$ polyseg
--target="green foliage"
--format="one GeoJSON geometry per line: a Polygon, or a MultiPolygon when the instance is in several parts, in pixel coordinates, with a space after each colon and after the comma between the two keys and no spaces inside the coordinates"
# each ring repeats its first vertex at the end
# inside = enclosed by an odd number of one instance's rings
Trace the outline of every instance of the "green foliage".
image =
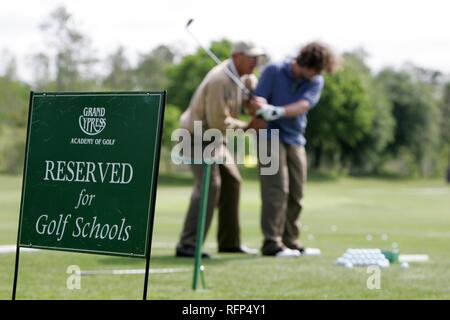
{"type": "MultiPolygon", "coordinates": [[[[195,54],[184,56],[179,63],[168,69],[168,73],[170,80],[168,91],[168,102],[178,106],[183,110],[187,108],[194,92],[208,71],[215,66],[215,62],[205,53],[203,49],[199,48],[195,54]]],[[[228,58],[230,54],[232,45],[230,41],[225,39],[211,43],[210,50],[222,61],[228,58]]]]}
{"type": "Polygon", "coordinates": [[[445,84],[444,89],[442,101],[441,114],[441,123],[440,121],[441,129],[441,133],[444,144],[450,144],[450,82],[449,82],[445,84]]]}
{"type": "Polygon", "coordinates": [[[173,64],[175,55],[171,48],[164,45],[160,45],[151,51],[150,53],[141,55],[137,66],[134,71],[136,79],[136,88],[142,90],[163,90],[168,88],[169,84],[168,70],[173,64]]]}
{"type": "Polygon", "coordinates": [[[108,75],[103,79],[103,86],[111,90],[132,90],[134,86],[133,79],[133,73],[127,58],[125,54],[125,47],[119,47],[116,51],[107,57],[107,63],[109,71],[108,75]]]}
{"type": "Polygon", "coordinates": [[[30,88],[22,82],[9,80],[5,77],[0,77],[0,125],[5,124],[10,126],[25,127],[27,121],[28,101],[30,88]]]}
{"type": "Polygon", "coordinates": [[[31,59],[31,65],[33,76],[33,86],[36,91],[55,91],[53,80],[50,74],[50,58],[47,54],[40,52],[41,53],[36,53],[32,55],[31,59]]]}
{"type": "Polygon", "coordinates": [[[21,172],[24,161],[24,157],[26,136],[26,128],[22,127],[15,127],[13,126],[5,125],[0,127],[0,172],[17,174],[21,172]]]}
{"type": "Polygon", "coordinates": [[[441,112],[440,119],[441,117],[440,126],[441,138],[442,154],[441,156],[443,160],[444,166],[446,166],[446,179],[450,184],[450,81],[444,85],[443,94],[441,106],[441,112]]]}
{"type": "Polygon", "coordinates": [[[163,139],[162,140],[163,146],[169,149],[173,146],[173,142],[171,140],[171,135],[173,131],[180,127],[179,123],[181,112],[178,106],[168,104],[165,108],[164,117],[163,139]]]}
{"type": "Polygon", "coordinates": [[[393,139],[393,134],[395,126],[395,121],[392,114],[392,106],[390,100],[385,96],[382,88],[375,83],[369,92],[371,107],[373,109],[375,114],[373,118],[372,130],[362,138],[351,152],[352,162],[351,173],[378,173],[384,163],[388,158],[385,152],[386,147],[393,139]]]}
{"type": "Polygon", "coordinates": [[[120,47],[112,54],[107,57],[108,73],[102,81],[103,88],[110,90],[141,90],[145,91],[156,90],[166,90],[169,84],[169,79],[167,70],[172,66],[175,58],[175,54],[169,46],[161,45],[148,52],[140,55],[137,66],[133,68],[130,64],[126,56],[124,47],[120,47]]]}
{"type": "Polygon", "coordinates": [[[17,173],[22,169],[25,146],[25,139],[27,118],[29,87],[21,82],[10,80],[5,77],[0,77],[0,172],[17,173]]]}
{"type": "Polygon", "coordinates": [[[52,66],[55,72],[54,86],[54,90],[59,91],[67,91],[86,90],[92,87],[92,72],[91,67],[97,60],[93,56],[92,50],[90,47],[90,43],[88,38],[76,28],[76,24],[71,14],[63,7],[59,7],[53,11],[47,21],[42,24],[41,28],[47,40],[48,47],[51,51],[50,55],[41,54],[35,62],[45,66],[46,61],[52,66]]]}
{"type": "Polygon", "coordinates": [[[375,82],[369,68],[364,61],[366,54],[363,52],[345,53],[345,67],[355,74],[359,74],[368,94],[370,107],[374,114],[372,124],[371,130],[353,147],[348,146],[343,148],[345,157],[350,163],[349,171],[353,174],[368,173],[376,173],[380,170],[383,163],[387,160],[387,156],[384,151],[386,147],[393,139],[395,124],[395,120],[392,114],[392,103],[383,88],[379,83],[375,82]]]}
{"type": "Polygon", "coordinates": [[[409,71],[405,70],[397,71],[390,69],[385,69],[378,75],[377,80],[381,83],[391,99],[393,106],[393,113],[396,123],[394,138],[388,149],[394,155],[399,155],[401,150],[404,152],[410,152],[414,160],[415,165],[412,169],[422,175],[432,174],[434,165],[436,161],[437,149],[439,145],[439,108],[438,101],[435,94],[435,87],[418,79],[409,71]]]}
{"type": "Polygon", "coordinates": [[[308,142],[315,156],[315,167],[321,166],[322,156],[324,155],[335,165],[335,161],[344,162],[348,156],[348,152],[352,149],[369,134],[373,126],[374,111],[370,104],[368,84],[364,81],[364,77],[359,73],[355,72],[349,65],[345,65],[343,69],[339,70],[336,74],[325,77],[325,87],[318,105],[308,115],[308,125],[306,134],[308,142]]]}
{"type": "Polygon", "coordinates": [[[11,80],[16,80],[17,78],[17,65],[15,57],[7,50],[3,49],[0,53],[0,75],[5,78],[11,80]]]}
{"type": "MultiPolygon", "coordinates": [[[[362,49],[344,54],[344,67],[334,75],[326,77],[325,88],[318,106],[309,112],[308,118],[309,122],[306,133],[308,149],[316,169],[334,171],[344,171],[352,174],[379,173],[387,169],[407,175],[422,175],[442,174],[446,167],[450,170],[450,83],[443,83],[444,76],[438,71],[407,65],[399,70],[387,68],[374,75],[365,62],[367,55],[362,49]]],[[[92,68],[97,62],[87,36],[80,31],[72,15],[63,7],[59,7],[50,14],[41,27],[47,46],[44,52],[35,52],[30,55],[31,69],[34,76],[32,88],[39,91],[89,91],[168,90],[163,137],[163,152],[167,152],[172,146],[170,135],[179,125],[180,112],[187,108],[194,92],[208,71],[215,66],[215,62],[200,48],[193,54],[179,57],[174,49],[165,45],[161,45],[139,56],[136,64],[132,65],[127,56],[126,48],[120,47],[106,58],[103,64],[107,69],[103,76],[93,73],[92,68]]],[[[30,87],[17,80],[15,57],[7,51],[2,51],[0,61],[0,171],[17,172],[22,164],[29,93],[30,87]]],[[[228,59],[232,44],[225,38],[211,43],[210,48],[221,60],[228,59]]]]}

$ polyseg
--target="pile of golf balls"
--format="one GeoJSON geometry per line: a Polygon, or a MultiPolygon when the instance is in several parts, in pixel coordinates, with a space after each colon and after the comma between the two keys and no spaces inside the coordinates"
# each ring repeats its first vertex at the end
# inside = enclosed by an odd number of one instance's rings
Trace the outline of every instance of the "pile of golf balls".
{"type": "Polygon", "coordinates": [[[343,255],[337,259],[336,263],[343,266],[347,268],[352,268],[355,266],[367,266],[376,265],[382,268],[389,267],[390,263],[382,253],[380,249],[347,249],[343,255]]]}

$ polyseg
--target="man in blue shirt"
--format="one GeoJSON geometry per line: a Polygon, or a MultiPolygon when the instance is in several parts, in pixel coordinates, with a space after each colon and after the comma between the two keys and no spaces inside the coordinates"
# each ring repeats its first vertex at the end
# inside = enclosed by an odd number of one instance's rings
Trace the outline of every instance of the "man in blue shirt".
{"type": "Polygon", "coordinates": [[[336,63],[335,57],[328,47],[318,42],[313,42],[302,48],[298,56],[291,61],[270,64],[264,71],[255,92],[255,97],[251,102],[250,110],[267,121],[269,138],[279,139],[279,154],[273,155],[279,158],[279,170],[273,175],[261,175],[262,208],[261,223],[264,239],[262,250],[263,255],[282,257],[298,256],[305,251],[299,242],[299,218],[302,207],[303,190],[306,179],[307,163],[305,149],[306,142],[304,134],[307,123],[307,112],[318,103],[324,84],[323,71],[330,72],[334,70],[336,63]],[[274,129],[279,129],[279,135],[272,134],[274,129]]]}

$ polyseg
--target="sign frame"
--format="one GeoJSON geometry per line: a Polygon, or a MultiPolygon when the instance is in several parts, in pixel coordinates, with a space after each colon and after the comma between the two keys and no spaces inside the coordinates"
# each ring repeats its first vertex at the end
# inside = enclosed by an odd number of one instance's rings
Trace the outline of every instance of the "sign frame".
{"type": "Polygon", "coordinates": [[[12,300],[15,300],[16,295],[21,247],[36,248],[49,250],[95,254],[114,256],[141,258],[146,258],[146,265],[144,283],[143,300],[147,299],[147,290],[150,264],[151,248],[154,220],[160,160],[164,119],[164,113],[166,105],[166,90],[160,91],[122,91],[100,92],[36,92],[30,91],[27,128],[25,150],[20,209],[16,248],[16,253],[12,300]],[[29,165],[30,138],[33,115],[33,98],[39,95],[44,96],[117,96],[137,96],[160,95],[157,114],[155,143],[153,155],[153,166],[151,170],[150,183],[148,198],[149,203],[148,206],[146,232],[145,239],[145,246],[142,254],[100,251],[71,248],[47,247],[40,245],[29,245],[21,243],[25,195],[26,189],[27,170],[29,165]]]}

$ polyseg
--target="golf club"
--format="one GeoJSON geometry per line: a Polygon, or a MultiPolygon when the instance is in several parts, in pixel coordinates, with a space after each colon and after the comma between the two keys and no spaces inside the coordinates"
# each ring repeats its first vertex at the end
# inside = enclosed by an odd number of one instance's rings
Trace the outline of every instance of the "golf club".
{"type": "MultiPolygon", "coordinates": [[[[223,62],[208,48],[203,46],[200,41],[196,38],[194,34],[190,31],[189,26],[193,23],[194,19],[189,19],[187,23],[186,24],[185,28],[187,32],[191,37],[198,45],[201,48],[207,53],[210,58],[214,60],[217,65],[223,62]]],[[[230,79],[242,90],[247,97],[251,97],[253,95],[250,91],[243,83],[240,79],[227,68],[224,68],[225,72],[230,79]]]]}

